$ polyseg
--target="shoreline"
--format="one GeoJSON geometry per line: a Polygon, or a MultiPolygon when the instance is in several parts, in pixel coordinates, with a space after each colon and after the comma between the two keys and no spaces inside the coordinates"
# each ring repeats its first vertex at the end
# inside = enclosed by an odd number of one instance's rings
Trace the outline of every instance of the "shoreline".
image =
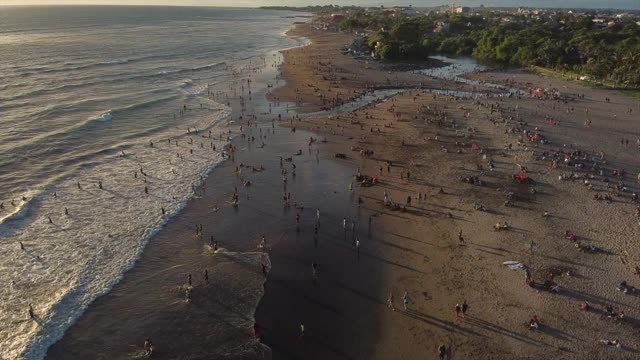
{"type": "MultiPolygon", "coordinates": [[[[176,212],[173,216],[163,221],[160,227],[158,227],[145,243],[145,249],[137,258],[135,265],[127,270],[114,285],[112,289],[99,297],[90,304],[88,308],[64,334],[63,338],[50,347],[46,354],[48,358],[67,358],[67,351],[72,352],[77,349],[80,345],[76,346],[73,342],[79,339],[69,340],[68,338],[78,337],[78,332],[92,333],[89,331],[77,330],[76,327],[81,327],[77,322],[93,321],[84,319],[93,316],[96,311],[94,308],[100,306],[105,302],[107,303],[114,298],[110,294],[116,291],[115,287],[121,287],[121,283],[131,276],[129,273],[135,273],[140,261],[145,257],[149,247],[151,247],[158,237],[161,237],[160,233],[166,232],[166,228],[172,226],[171,224],[177,221],[177,218],[184,219],[184,215],[185,209],[192,207],[192,202],[196,201],[199,197],[203,196],[199,191],[205,191],[203,185],[206,186],[207,180],[211,181],[212,174],[217,173],[219,168],[229,161],[222,161],[213,166],[209,167],[207,173],[199,180],[194,178],[194,194],[190,199],[181,206],[180,210],[176,212]]],[[[231,106],[232,112],[219,121],[222,121],[222,126],[216,129],[230,133],[225,135],[225,139],[229,134],[233,136],[231,142],[224,140],[228,144],[238,143],[239,139],[235,138],[241,135],[237,130],[241,126],[241,121],[235,122],[238,118],[242,119],[243,115],[254,113],[262,115],[268,111],[271,112],[271,104],[268,104],[263,101],[252,102],[248,108],[243,105],[239,99],[233,98],[231,106]],[[232,134],[231,129],[234,129],[232,134]]],[[[254,88],[254,94],[258,99],[266,94],[270,88],[267,86],[272,80],[270,74],[273,72],[265,62],[264,72],[242,75],[241,79],[247,77],[254,78],[253,86],[258,86],[258,89],[254,88]],[[254,82],[258,79],[258,85],[254,82]]],[[[265,53],[264,58],[272,61],[271,54],[275,55],[280,50],[275,50],[265,53]]],[[[255,349],[255,353],[267,353],[263,346],[258,345],[255,349]]],[[[250,258],[254,256],[251,252],[246,252],[242,253],[238,253],[238,255],[250,258]]],[[[249,281],[252,277],[251,272],[245,272],[243,276],[249,281]]],[[[235,256],[233,252],[219,254],[223,257],[235,256]]],[[[106,329],[101,330],[96,330],[97,334],[104,337],[106,329]]],[[[226,280],[221,282],[222,286],[233,287],[226,280]]],[[[223,263],[222,267],[233,268],[233,265],[224,265],[225,261],[219,260],[223,263]]],[[[216,88],[211,88],[211,94],[217,94],[216,88]]],[[[216,276],[214,266],[211,276],[216,276]]],[[[254,309],[257,305],[257,300],[255,300],[255,305],[249,307],[254,309]]],[[[234,83],[240,80],[239,78],[229,82],[234,83]]],[[[217,149],[221,152],[223,146],[221,145],[217,149]]],[[[126,356],[135,355],[135,351],[126,356]]],[[[232,270],[227,270],[222,273],[228,273],[232,270]]],[[[260,257],[264,256],[260,253],[256,253],[260,257]]],[[[273,110],[278,111],[275,105],[273,110]]],[[[221,192],[217,188],[216,193],[221,192]]],[[[263,285],[260,283],[260,289],[263,285]]],[[[101,316],[100,313],[95,316],[101,316]]],[[[251,327],[252,323],[247,326],[251,327]]],[[[227,275],[219,275],[223,277],[227,275]]],[[[226,83],[219,86],[224,86],[226,83]]],[[[261,277],[258,277],[259,282],[261,277]]],[[[232,271],[238,272],[239,270],[232,271]]]]}
{"type": "MultiPolygon", "coordinates": [[[[602,295],[587,295],[591,288],[581,288],[580,279],[592,277],[609,282],[624,271],[605,267],[603,261],[581,253],[578,263],[572,247],[548,242],[570,221],[559,217],[548,221],[539,217],[544,201],[553,214],[562,212],[569,193],[586,203],[590,198],[566,185],[553,183],[554,175],[530,155],[538,146],[526,147],[504,154],[504,136],[498,126],[519,126],[507,119],[504,124],[486,121],[494,116],[492,101],[512,110],[518,100],[492,99],[467,99],[410,90],[349,113],[290,121],[288,126],[312,130],[291,132],[278,126],[271,135],[269,123],[258,121],[260,136],[267,132],[267,151],[239,137],[236,163],[227,160],[210,172],[204,196],[193,201],[158,234],[153,252],[145,253],[125,280],[118,290],[94,301],[106,310],[88,315],[71,341],[77,350],[118,349],[128,357],[146,336],[175,343],[158,342],[158,358],[172,357],[170,351],[191,351],[197,359],[216,347],[200,339],[185,339],[183,335],[207,335],[203,317],[224,318],[238,298],[205,300],[219,292],[195,298],[203,285],[197,275],[193,301],[209,308],[208,312],[181,309],[167,317],[181,297],[177,289],[186,272],[166,265],[218,266],[217,255],[208,252],[207,235],[212,234],[224,248],[251,254],[260,240],[262,229],[246,228],[246,224],[266,223],[272,258],[264,296],[258,296],[255,315],[265,340],[279,358],[295,358],[311,352],[317,358],[411,358],[417,354],[434,353],[437,344],[446,343],[452,358],[506,358],[553,353],[557,358],[575,358],[585,349],[604,357],[606,348],[595,348],[596,338],[583,339],[572,327],[576,324],[593,335],[600,320],[566,318],[578,305],[542,292],[519,286],[522,275],[494,265],[510,258],[527,263],[540,282],[548,270],[567,262],[577,276],[561,277],[562,286],[601,306],[609,301],[625,308],[632,326],[637,315],[629,298],[619,299],[608,288],[593,288],[602,295]],[[141,335],[134,320],[128,320],[137,343],[128,345],[128,353],[118,341],[128,337],[119,333],[116,339],[90,339],[95,324],[107,321],[114,330],[124,327],[103,314],[117,314],[118,304],[129,306],[139,283],[148,281],[162,288],[160,300],[146,306],[158,306],[167,318],[147,320],[140,315],[148,309],[142,306],[129,310],[151,330],[160,322],[164,325],[157,332],[173,327],[188,334],[141,335]],[[281,208],[277,154],[287,155],[304,146],[313,133],[327,137],[328,144],[316,143],[297,160],[297,179],[290,178],[295,200],[303,203],[308,210],[284,209],[276,215],[281,208]],[[553,202],[514,187],[519,197],[516,209],[501,208],[502,197],[496,196],[496,189],[514,188],[506,179],[523,160],[531,167],[530,174],[540,182],[541,196],[560,191],[553,202]],[[476,176],[479,168],[468,165],[488,165],[469,148],[470,134],[497,164],[497,171],[480,175],[487,185],[477,188],[459,181],[460,176],[476,176]],[[394,162],[390,172],[383,171],[380,185],[349,192],[348,186],[357,168],[373,176],[388,159],[394,162]],[[402,204],[406,196],[426,195],[403,214],[382,207],[383,188],[402,204]],[[246,159],[255,167],[263,160],[267,171],[245,175],[255,183],[247,189],[241,186],[243,180],[232,175],[234,166],[246,159]],[[211,209],[213,203],[225,203],[235,183],[248,198],[237,210],[223,205],[219,213],[211,209]],[[390,290],[395,294],[397,308],[402,308],[402,292],[408,289],[413,299],[409,311],[389,312],[385,303],[390,290]],[[529,316],[519,308],[540,314],[549,332],[530,333],[523,324],[529,316]],[[471,315],[464,321],[451,316],[453,304],[469,298],[471,315]],[[342,216],[357,220],[357,233],[363,249],[354,248],[355,235],[339,228],[342,216]],[[496,233],[490,230],[496,219],[514,224],[515,231],[496,233]],[[320,235],[313,240],[314,208],[322,208],[320,235]],[[529,237],[535,238],[540,258],[527,253],[525,246],[529,237]],[[193,223],[206,223],[204,238],[193,237],[193,223]],[[376,150],[372,157],[359,157],[352,146],[376,150]],[[310,270],[313,260],[320,264],[320,275],[316,285],[310,270]],[[473,211],[472,202],[484,202],[493,212],[473,211]],[[301,232],[295,230],[294,212],[302,216],[301,232]],[[335,152],[347,153],[347,161],[332,159],[335,152]],[[307,328],[304,340],[299,338],[299,321],[307,328]],[[466,244],[458,244],[457,230],[462,229],[466,244]],[[373,228],[366,226],[368,215],[373,215],[373,228]],[[553,227],[541,235],[535,229],[553,227]],[[321,149],[321,157],[313,158],[315,149],[321,149]],[[412,181],[405,180],[407,170],[412,172],[412,181]],[[357,206],[357,197],[363,197],[363,205],[357,206]]],[[[273,90],[280,101],[298,102],[303,113],[325,106],[314,93],[296,94],[273,90]]],[[[366,90],[367,80],[359,79],[342,88],[316,77],[319,92],[366,90]]],[[[522,115],[543,126],[534,101],[522,101],[522,115]]],[[[624,335],[627,355],[637,351],[628,328],[620,326],[606,335],[624,335]]],[[[286,50],[284,70],[308,55],[304,48],[286,50]]],[[[261,285],[260,267],[255,263],[248,273],[222,286],[232,288],[248,276],[261,285]]],[[[488,72],[476,76],[513,85],[508,74],[488,72]]],[[[577,221],[591,210],[581,205],[578,212],[571,212],[571,221],[587,229],[589,224],[577,221]]],[[[453,90],[471,87],[424,78],[406,87],[425,83],[449,85],[453,90]]],[[[55,345],[50,358],[65,358],[65,344],[55,345]]],[[[549,138],[561,142],[572,137],[570,133],[557,133],[551,128],[549,138]]],[[[294,88],[309,80],[290,75],[286,85],[294,88]]],[[[244,319],[242,335],[251,338],[249,319],[244,319]]],[[[254,338],[252,352],[268,356],[254,338]]],[[[515,72],[515,76],[536,81],[536,77],[515,72]]],[[[245,134],[256,137],[256,128],[248,127],[245,134]]],[[[628,261],[640,258],[627,250],[628,261]]],[[[375,70],[361,77],[377,76],[375,70]]],[[[637,229],[626,235],[632,239],[637,229]]]]}

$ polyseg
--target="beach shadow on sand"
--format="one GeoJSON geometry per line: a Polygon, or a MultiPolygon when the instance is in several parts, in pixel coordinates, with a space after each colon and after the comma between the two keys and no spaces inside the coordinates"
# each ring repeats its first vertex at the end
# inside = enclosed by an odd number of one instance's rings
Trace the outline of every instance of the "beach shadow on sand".
{"type": "Polygon", "coordinates": [[[403,310],[397,309],[396,311],[403,315],[413,319],[421,321],[447,331],[456,332],[464,334],[469,335],[480,337],[486,337],[486,336],[472,330],[460,326],[450,321],[444,320],[438,318],[421,312],[413,309],[403,310]]]}
{"type": "Polygon", "coordinates": [[[548,346],[550,345],[540,340],[529,337],[513,331],[479,318],[467,315],[464,321],[469,324],[473,325],[490,332],[500,335],[506,336],[518,341],[531,345],[543,345],[548,346]]]}

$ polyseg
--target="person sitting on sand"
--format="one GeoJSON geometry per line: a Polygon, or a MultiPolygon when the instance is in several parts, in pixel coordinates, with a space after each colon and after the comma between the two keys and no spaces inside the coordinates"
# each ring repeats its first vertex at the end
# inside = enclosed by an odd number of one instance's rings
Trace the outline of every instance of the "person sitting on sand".
{"type": "Polygon", "coordinates": [[[611,305],[606,305],[605,308],[605,315],[608,317],[613,317],[615,314],[613,310],[613,306],[611,305]]]}
{"type": "Polygon", "coordinates": [[[589,303],[585,301],[579,305],[579,309],[582,311],[589,311],[591,307],[589,303]]]}
{"type": "Polygon", "coordinates": [[[622,281],[617,288],[617,290],[622,292],[625,294],[626,294],[633,291],[634,289],[633,287],[628,285],[626,281],[622,281]]]}
{"type": "Polygon", "coordinates": [[[529,322],[530,329],[539,329],[540,325],[540,322],[537,316],[538,315],[533,315],[529,322]]]}
{"type": "Polygon", "coordinates": [[[507,222],[506,221],[502,224],[498,223],[496,223],[495,228],[497,231],[504,230],[508,230],[509,228],[509,226],[507,222]]]}
{"type": "Polygon", "coordinates": [[[482,211],[487,211],[487,209],[485,205],[477,203],[474,203],[473,206],[475,210],[482,211]]]}
{"type": "Polygon", "coordinates": [[[619,348],[621,347],[621,343],[620,342],[618,338],[611,340],[600,340],[600,343],[604,344],[604,345],[612,347],[619,348]]]}
{"type": "Polygon", "coordinates": [[[565,233],[565,238],[568,240],[572,241],[576,241],[576,237],[572,231],[568,230],[566,230],[565,233]]]}

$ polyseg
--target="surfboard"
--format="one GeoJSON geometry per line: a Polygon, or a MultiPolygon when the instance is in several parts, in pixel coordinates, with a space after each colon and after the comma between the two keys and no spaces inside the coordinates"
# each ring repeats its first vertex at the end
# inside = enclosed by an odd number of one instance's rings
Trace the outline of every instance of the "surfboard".
{"type": "Polygon", "coordinates": [[[501,264],[506,265],[513,265],[520,264],[520,262],[518,261],[506,261],[501,264]]]}

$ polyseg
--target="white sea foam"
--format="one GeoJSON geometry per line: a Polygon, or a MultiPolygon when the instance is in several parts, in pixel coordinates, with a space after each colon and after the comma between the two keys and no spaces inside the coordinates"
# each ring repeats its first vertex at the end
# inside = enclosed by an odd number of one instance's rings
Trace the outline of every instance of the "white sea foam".
{"type": "Polygon", "coordinates": [[[110,111],[105,112],[94,118],[95,120],[102,121],[108,121],[113,119],[113,116],[110,111]]]}
{"type": "MultiPolygon", "coordinates": [[[[3,240],[0,249],[0,279],[11,279],[11,284],[0,288],[0,322],[7,324],[0,329],[0,356],[9,359],[43,359],[48,347],[63,336],[65,329],[72,324],[95,298],[109,291],[140,255],[147,241],[172,216],[186,205],[203,176],[222,160],[220,152],[214,152],[209,145],[210,139],[190,134],[183,130],[173,130],[162,137],[178,140],[180,146],[170,145],[156,137],[147,140],[142,139],[127,149],[126,156],[108,155],[91,167],[85,168],[51,186],[40,196],[32,197],[30,203],[0,225],[0,236],[3,240]],[[29,302],[33,305],[39,324],[28,319],[27,310],[29,302]],[[139,172],[141,167],[148,176],[146,184],[139,172]],[[148,140],[152,140],[157,144],[152,147],[148,146],[148,140]],[[97,181],[102,181],[104,189],[99,189],[97,181]],[[21,250],[18,242],[23,242],[26,250],[21,250]],[[165,216],[160,215],[162,206],[166,212],[165,216]],[[187,138],[193,138],[193,144],[188,144],[187,138]],[[185,159],[179,159],[175,153],[180,153],[185,159]],[[145,186],[149,189],[149,194],[144,193],[145,186]],[[68,216],[63,213],[66,207],[69,212],[68,216]],[[138,170],[138,178],[132,176],[138,170]],[[83,189],[78,189],[78,181],[83,189]],[[48,215],[54,223],[49,223],[48,215]]],[[[207,134],[207,130],[222,125],[229,113],[229,108],[215,113],[202,111],[185,117],[185,126],[201,129],[201,134],[207,134]]],[[[213,140],[218,150],[222,148],[222,142],[213,140]]]]}
{"type": "Polygon", "coordinates": [[[126,64],[130,61],[125,59],[126,60],[115,60],[103,62],[98,63],[97,65],[115,65],[126,64]]]}
{"type": "Polygon", "coordinates": [[[14,200],[13,204],[9,203],[3,203],[4,211],[0,215],[0,226],[6,221],[13,221],[23,219],[26,215],[29,208],[29,204],[41,193],[33,191],[26,191],[21,199],[14,200]]]}

